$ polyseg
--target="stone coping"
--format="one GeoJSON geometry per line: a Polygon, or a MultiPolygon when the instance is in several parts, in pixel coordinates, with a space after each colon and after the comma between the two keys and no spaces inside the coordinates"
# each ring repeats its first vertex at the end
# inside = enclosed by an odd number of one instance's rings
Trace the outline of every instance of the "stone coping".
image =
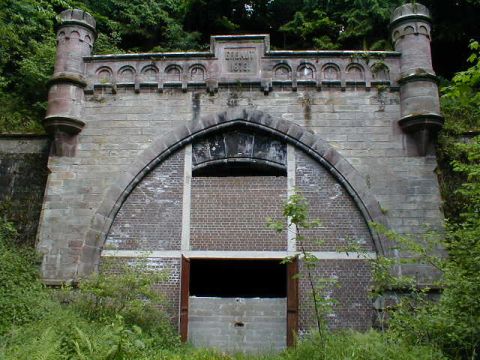
{"type": "Polygon", "coordinates": [[[0,133],[0,139],[13,139],[18,140],[25,139],[29,140],[30,139],[46,139],[44,140],[50,139],[50,136],[46,134],[25,133],[24,133],[0,133]]]}
{"type": "MultiPolygon", "coordinates": [[[[397,58],[401,58],[401,52],[389,51],[337,50],[272,50],[264,53],[264,57],[270,57],[274,58],[281,57],[319,57],[323,58],[336,57],[351,57],[356,55],[378,57],[397,58]]],[[[212,52],[190,51],[184,52],[173,52],[151,53],[111,54],[87,56],[83,58],[85,62],[104,61],[127,60],[148,60],[152,59],[159,60],[170,58],[180,59],[183,58],[189,59],[194,58],[214,58],[215,54],[212,52]]]]}

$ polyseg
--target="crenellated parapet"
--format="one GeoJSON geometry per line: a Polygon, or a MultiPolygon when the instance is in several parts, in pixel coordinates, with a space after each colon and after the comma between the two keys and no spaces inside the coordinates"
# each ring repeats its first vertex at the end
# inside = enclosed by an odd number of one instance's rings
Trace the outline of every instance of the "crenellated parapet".
{"type": "Polygon", "coordinates": [[[96,35],[95,27],[96,23],[91,15],[81,10],[65,10],[60,15],[61,22],[57,32],[57,52],[54,73],[49,82],[48,108],[44,123],[45,130],[54,136],[54,154],[61,156],[71,156],[75,153],[76,141],[75,135],[82,130],[84,123],[81,119],[82,106],[84,99],[84,89],[87,85],[87,81],[84,75],[84,57],[91,55],[93,45],[96,35]]]}
{"type": "Polygon", "coordinates": [[[276,88],[289,89],[295,91],[300,87],[317,89],[337,87],[343,90],[350,88],[362,88],[368,90],[378,85],[385,85],[394,88],[399,87],[397,83],[400,53],[394,52],[370,51],[370,52],[346,51],[270,51],[268,35],[229,35],[229,36],[212,36],[210,51],[204,52],[186,52],[102,55],[93,56],[85,58],[88,84],[85,92],[90,93],[101,89],[116,93],[119,88],[139,92],[143,89],[153,89],[161,93],[164,89],[175,88],[184,90],[203,88],[212,95],[222,86],[243,85],[258,89],[266,95],[276,88]]]}
{"type": "Polygon", "coordinates": [[[391,32],[395,50],[401,53],[400,70],[400,77],[398,81],[400,85],[401,113],[400,126],[404,131],[414,137],[420,155],[426,155],[432,143],[431,138],[443,125],[443,117],[441,117],[438,90],[438,80],[432,66],[430,43],[431,39],[431,20],[429,10],[422,4],[409,4],[401,6],[394,11],[391,21],[391,32]]]}

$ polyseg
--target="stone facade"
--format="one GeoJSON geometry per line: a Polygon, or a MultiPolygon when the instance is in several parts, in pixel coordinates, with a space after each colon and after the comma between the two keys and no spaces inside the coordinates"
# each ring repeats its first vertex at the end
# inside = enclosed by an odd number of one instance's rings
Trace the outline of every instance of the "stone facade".
{"type": "MultiPolygon", "coordinates": [[[[335,251],[350,241],[357,243],[370,255],[400,256],[386,239],[372,229],[370,222],[381,223],[400,233],[424,232],[424,224],[442,226],[441,201],[435,172],[436,160],[432,145],[433,134],[441,127],[436,80],[430,61],[430,30],[428,10],[421,5],[408,4],[396,9],[392,18],[392,34],[396,52],[317,51],[270,51],[268,35],[213,36],[210,51],[185,53],[90,55],[95,35],[95,22],[89,14],[76,10],[64,11],[58,33],[57,61],[51,84],[45,128],[52,134],[53,146],[48,162],[49,174],[38,234],[39,250],[44,254],[42,272],[46,284],[76,281],[94,271],[105,258],[130,259],[141,256],[171,267],[176,275],[182,273],[180,258],[279,259],[298,252],[295,236],[287,232],[276,234],[266,228],[266,216],[280,217],[282,202],[298,188],[309,199],[312,216],[321,219],[322,227],[307,233],[306,245],[320,260],[318,275],[338,279],[339,287],[332,295],[339,300],[331,319],[331,326],[364,329],[371,325],[372,311],[367,295],[370,278],[367,263],[356,255],[335,251]]],[[[299,330],[306,331],[312,325],[313,313],[307,285],[299,281],[299,330]]],[[[179,275],[166,291],[175,307],[179,305],[182,286],[179,275]]],[[[417,272],[421,281],[429,282],[430,270],[421,268],[399,269],[417,272]]]]}

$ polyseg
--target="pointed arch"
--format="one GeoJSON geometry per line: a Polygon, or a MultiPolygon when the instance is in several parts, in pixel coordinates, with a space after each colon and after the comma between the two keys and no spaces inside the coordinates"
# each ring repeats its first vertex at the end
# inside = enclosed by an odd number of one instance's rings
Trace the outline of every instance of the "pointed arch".
{"type": "Polygon", "coordinates": [[[107,192],[93,219],[85,240],[79,266],[79,274],[85,274],[94,271],[99,262],[101,250],[114,219],[127,197],[148,173],[169,156],[194,140],[210,133],[228,129],[232,127],[244,126],[262,131],[283,139],[288,143],[305,152],[326,168],[333,177],[345,188],[356,204],[369,226],[377,253],[386,254],[391,252],[384,237],[376,232],[371,226],[372,222],[387,225],[387,222],[378,202],[370,191],[364,179],[352,165],[324,140],[309,130],[287,120],[274,118],[261,111],[249,109],[230,109],[223,112],[203,117],[199,120],[190,121],[159,138],[138,156],[136,160],[122,176],[117,179],[107,192]]]}

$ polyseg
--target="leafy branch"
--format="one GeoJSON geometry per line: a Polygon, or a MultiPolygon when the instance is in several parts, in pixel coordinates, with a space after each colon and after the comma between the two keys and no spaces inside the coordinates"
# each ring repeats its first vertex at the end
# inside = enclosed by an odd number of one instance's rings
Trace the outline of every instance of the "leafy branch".
{"type": "MultiPolygon", "coordinates": [[[[327,330],[327,322],[326,315],[331,312],[333,303],[332,299],[329,299],[326,293],[330,287],[334,282],[334,280],[325,278],[316,278],[314,272],[319,260],[314,254],[306,249],[305,242],[306,238],[303,234],[304,230],[317,228],[322,225],[319,220],[310,220],[308,212],[308,203],[304,196],[296,192],[288,198],[283,207],[283,215],[287,220],[287,231],[293,234],[297,246],[300,250],[300,254],[306,273],[306,279],[310,288],[313,300],[317,328],[320,334],[324,334],[327,330]]],[[[267,223],[269,228],[274,230],[280,232],[285,230],[285,221],[275,220],[268,218],[267,223]]],[[[282,263],[289,263],[295,259],[298,255],[297,254],[283,259],[282,263]]],[[[320,245],[323,241],[317,241],[320,245]]]]}

